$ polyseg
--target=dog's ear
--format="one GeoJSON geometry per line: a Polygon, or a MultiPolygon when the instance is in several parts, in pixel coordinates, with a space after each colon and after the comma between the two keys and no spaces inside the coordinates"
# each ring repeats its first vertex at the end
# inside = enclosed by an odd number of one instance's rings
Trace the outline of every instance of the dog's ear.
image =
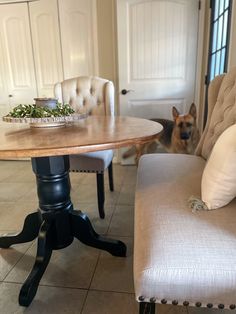
{"type": "Polygon", "coordinates": [[[175,108],[177,107],[173,107],[172,110],[172,114],[175,121],[176,119],[179,115],[179,113],[177,109],[175,108]]]}
{"type": "Polygon", "coordinates": [[[190,108],[189,113],[195,120],[197,116],[196,108],[196,105],[193,103],[192,103],[190,108]]]}

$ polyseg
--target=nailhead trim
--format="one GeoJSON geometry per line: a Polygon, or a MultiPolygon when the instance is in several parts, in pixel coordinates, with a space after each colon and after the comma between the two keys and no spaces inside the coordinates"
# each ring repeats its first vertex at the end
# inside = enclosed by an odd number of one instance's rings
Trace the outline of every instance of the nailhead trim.
{"type": "MultiPolygon", "coordinates": [[[[155,297],[151,297],[149,300],[150,303],[156,303],[157,299],[155,297]]],[[[139,295],[138,300],[142,302],[145,301],[145,297],[144,296],[140,296],[139,295]]],[[[228,307],[232,310],[234,310],[236,307],[236,305],[234,304],[232,304],[228,307]]],[[[198,307],[198,308],[202,306],[202,304],[201,302],[197,302],[196,301],[195,306],[198,307]]],[[[208,308],[213,308],[213,304],[211,303],[209,303],[205,306],[208,308]]],[[[218,307],[220,309],[224,309],[225,307],[225,305],[223,304],[219,304],[218,307]]],[[[173,300],[172,303],[174,305],[178,305],[178,300],[173,300]]],[[[162,299],[161,302],[163,304],[167,304],[167,300],[166,299],[162,299]]],[[[185,306],[189,306],[189,302],[188,301],[184,301],[183,304],[185,306]]]]}
{"type": "Polygon", "coordinates": [[[189,302],[188,301],[184,301],[183,304],[185,306],[189,306],[189,302]]]}
{"type": "Polygon", "coordinates": [[[224,309],[224,304],[219,304],[218,307],[220,309],[224,309]]]}
{"type": "Polygon", "coordinates": [[[139,298],[139,302],[140,300],[141,302],[145,300],[145,297],[143,296],[139,296],[138,300],[139,298]]]}
{"type": "Polygon", "coordinates": [[[71,169],[68,171],[78,173],[96,173],[100,174],[104,172],[105,171],[99,171],[85,170],[77,170],[71,169]]]}

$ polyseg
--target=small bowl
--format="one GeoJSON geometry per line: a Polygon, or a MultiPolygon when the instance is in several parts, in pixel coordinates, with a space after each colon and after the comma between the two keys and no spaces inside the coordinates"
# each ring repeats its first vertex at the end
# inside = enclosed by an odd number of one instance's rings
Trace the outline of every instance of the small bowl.
{"type": "Polygon", "coordinates": [[[57,105],[58,100],[56,99],[58,98],[34,98],[36,107],[46,107],[50,109],[55,109],[57,105]]]}

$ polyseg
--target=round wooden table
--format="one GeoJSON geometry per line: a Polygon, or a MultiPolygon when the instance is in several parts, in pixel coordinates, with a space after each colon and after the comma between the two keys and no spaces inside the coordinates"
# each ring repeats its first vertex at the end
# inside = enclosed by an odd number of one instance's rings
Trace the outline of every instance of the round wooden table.
{"type": "Polygon", "coordinates": [[[12,158],[31,157],[32,167],[36,177],[39,206],[38,211],[28,215],[25,219],[22,231],[16,235],[5,235],[0,238],[0,248],[7,248],[14,244],[28,242],[38,237],[37,253],[35,263],[20,292],[19,301],[20,305],[27,306],[31,303],[37,291],[39,283],[48,264],[53,250],[64,248],[71,244],[75,237],[85,244],[107,251],[115,256],[126,256],[126,247],[123,242],[103,237],[97,234],[93,228],[87,216],[80,211],[74,210],[70,197],[69,159],[69,155],[114,148],[148,142],[155,138],[162,129],[161,125],[155,122],[143,119],[128,117],[113,117],[91,116],[86,119],[60,128],[31,128],[27,125],[19,126],[12,124],[0,127],[0,158],[12,158]]]}

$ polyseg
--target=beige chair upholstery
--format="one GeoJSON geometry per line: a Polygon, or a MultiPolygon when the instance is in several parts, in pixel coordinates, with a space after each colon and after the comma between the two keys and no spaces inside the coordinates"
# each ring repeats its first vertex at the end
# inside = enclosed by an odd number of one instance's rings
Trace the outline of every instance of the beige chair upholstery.
{"type": "MultiPolygon", "coordinates": [[[[80,77],[68,79],[55,85],[54,90],[55,97],[58,98],[58,102],[70,104],[73,109],[77,112],[87,112],[92,115],[114,115],[114,84],[110,81],[99,77],[87,76],[82,76],[80,77]]],[[[112,161],[113,157],[113,150],[107,150],[105,151],[95,152],[77,155],[70,155],[70,171],[79,172],[93,172],[97,173],[97,185],[98,205],[99,213],[101,218],[105,218],[104,207],[105,196],[104,191],[104,180],[103,173],[108,167],[109,173],[110,190],[113,191],[112,161]]]]}
{"type": "Polygon", "coordinates": [[[114,86],[112,82],[98,77],[91,77],[83,76],[79,77],[65,80],[64,81],[56,84],[54,88],[54,95],[58,98],[58,102],[69,103],[76,112],[80,110],[84,110],[90,114],[103,115],[114,115],[114,86]]]}
{"type": "Polygon", "coordinates": [[[236,122],[236,68],[226,74],[215,78],[210,85],[208,97],[209,103],[209,113],[206,127],[196,151],[197,155],[171,154],[159,154],[145,155],[141,158],[138,169],[135,203],[134,279],[136,299],[140,304],[140,313],[154,313],[155,303],[204,306],[235,309],[236,299],[236,199],[223,208],[211,211],[202,211],[192,212],[187,201],[192,196],[200,196],[201,178],[206,161],[219,135],[228,127],[236,122]]]}

